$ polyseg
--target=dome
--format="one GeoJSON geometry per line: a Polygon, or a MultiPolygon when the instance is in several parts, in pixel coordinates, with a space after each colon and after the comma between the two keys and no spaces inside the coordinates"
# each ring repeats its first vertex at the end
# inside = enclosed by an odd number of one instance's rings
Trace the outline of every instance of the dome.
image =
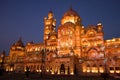
{"type": "Polygon", "coordinates": [[[74,33],[75,29],[75,24],[72,23],[72,22],[68,22],[58,27],[58,37],[60,37],[62,35],[68,35],[74,33]]]}
{"type": "Polygon", "coordinates": [[[63,24],[67,22],[71,22],[75,24],[78,23],[82,22],[81,21],[79,14],[74,10],[71,8],[66,12],[65,12],[61,20],[61,24],[63,24]]]}
{"type": "Polygon", "coordinates": [[[60,28],[58,28],[59,30],[62,29],[67,28],[68,29],[69,28],[74,29],[75,27],[75,25],[71,22],[66,22],[66,23],[58,27],[60,28]]]}
{"type": "Polygon", "coordinates": [[[63,17],[70,16],[78,16],[79,17],[78,13],[74,10],[71,8],[66,12],[64,13],[63,17]]]}

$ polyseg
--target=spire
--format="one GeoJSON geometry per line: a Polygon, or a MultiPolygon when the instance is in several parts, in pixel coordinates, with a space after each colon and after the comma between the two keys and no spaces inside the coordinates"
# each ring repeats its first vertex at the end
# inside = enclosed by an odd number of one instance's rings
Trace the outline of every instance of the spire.
{"type": "Polygon", "coordinates": [[[53,13],[51,9],[49,12],[49,13],[53,13]]]}
{"type": "Polygon", "coordinates": [[[15,43],[17,46],[24,46],[23,42],[22,41],[22,37],[18,38],[20,39],[15,43]]]}
{"type": "Polygon", "coordinates": [[[22,41],[22,37],[20,37],[18,41],[18,43],[21,43],[22,41]]]}
{"type": "Polygon", "coordinates": [[[18,41],[22,41],[22,37],[20,37],[18,41]]]}
{"type": "Polygon", "coordinates": [[[71,10],[72,12],[73,8],[72,10],[72,5],[71,5],[69,10],[71,10]]]}

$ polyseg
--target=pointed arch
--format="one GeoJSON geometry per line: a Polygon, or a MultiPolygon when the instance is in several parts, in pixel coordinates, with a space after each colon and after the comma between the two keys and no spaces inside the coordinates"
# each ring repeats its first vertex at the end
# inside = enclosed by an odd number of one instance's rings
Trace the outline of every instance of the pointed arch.
{"type": "Polygon", "coordinates": [[[88,50],[87,52],[88,56],[89,59],[96,58],[98,54],[98,50],[96,48],[93,47],[89,49],[88,50]]]}

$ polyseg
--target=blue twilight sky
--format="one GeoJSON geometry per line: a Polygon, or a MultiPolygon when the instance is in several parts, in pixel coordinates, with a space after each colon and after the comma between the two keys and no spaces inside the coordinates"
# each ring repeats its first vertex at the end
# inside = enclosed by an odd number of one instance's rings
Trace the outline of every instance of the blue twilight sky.
{"type": "Polygon", "coordinates": [[[36,43],[44,41],[43,40],[43,30],[44,24],[43,20],[44,16],[48,16],[47,15],[50,10],[52,10],[57,21],[57,28],[60,24],[60,21],[63,15],[70,7],[72,4],[73,9],[78,12],[78,13],[82,19],[82,23],[84,26],[91,25],[89,24],[97,25],[98,22],[101,22],[103,25],[104,32],[105,34],[104,38],[106,39],[110,39],[114,37],[120,37],[120,0],[0,0],[0,51],[1,53],[4,49],[8,55],[10,47],[14,42],[16,42],[21,36],[25,45],[27,44],[25,43],[32,41],[36,43]]]}

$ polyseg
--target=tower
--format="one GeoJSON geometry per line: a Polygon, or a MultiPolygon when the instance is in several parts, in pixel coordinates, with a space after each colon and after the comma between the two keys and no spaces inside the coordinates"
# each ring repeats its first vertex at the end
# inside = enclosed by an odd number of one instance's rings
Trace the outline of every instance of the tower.
{"type": "Polygon", "coordinates": [[[57,42],[56,38],[57,40],[56,26],[56,18],[55,20],[54,15],[52,11],[49,11],[49,12],[47,17],[44,17],[44,44],[45,44],[47,49],[52,50],[50,49],[55,49],[55,47],[53,45],[57,46],[57,42]]]}
{"type": "Polygon", "coordinates": [[[73,54],[78,55],[82,54],[80,52],[80,38],[81,32],[80,34],[81,24],[81,19],[77,12],[75,11],[71,8],[66,12],[65,12],[61,20],[61,24],[58,28],[58,45],[59,53],[57,54],[64,55],[68,55],[70,53],[70,49],[73,49],[75,53],[73,54]]]}
{"type": "Polygon", "coordinates": [[[12,45],[10,49],[10,58],[12,62],[15,62],[17,59],[17,57],[22,56],[24,56],[25,52],[24,53],[25,49],[25,48],[21,38],[20,38],[17,42],[12,45]]]}

